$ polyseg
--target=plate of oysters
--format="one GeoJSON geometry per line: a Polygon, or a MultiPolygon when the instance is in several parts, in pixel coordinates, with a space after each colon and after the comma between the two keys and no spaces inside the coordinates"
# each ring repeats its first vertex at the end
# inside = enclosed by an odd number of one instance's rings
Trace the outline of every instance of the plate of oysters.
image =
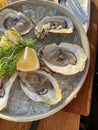
{"type": "Polygon", "coordinates": [[[90,58],[90,54],[89,43],[86,35],[83,28],[78,19],[74,17],[71,13],[64,8],[57,4],[47,1],[40,1],[31,0],[25,1],[18,2],[11,4],[0,10],[0,118],[12,121],[32,121],[41,119],[51,115],[62,109],[64,107],[75,97],[81,88],[86,78],[89,66],[90,58]]]}

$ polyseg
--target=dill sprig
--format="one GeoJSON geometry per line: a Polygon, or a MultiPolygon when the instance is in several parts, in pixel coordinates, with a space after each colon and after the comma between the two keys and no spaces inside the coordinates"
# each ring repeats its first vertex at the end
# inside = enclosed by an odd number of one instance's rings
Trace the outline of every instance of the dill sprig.
{"type": "Polygon", "coordinates": [[[0,47],[0,78],[5,77],[11,75],[16,72],[16,65],[18,58],[19,54],[26,46],[31,47],[37,42],[37,39],[35,38],[31,39],[33,40],[29,39],[31,40],[20,41],[19,44],[18,43],[15,47],[9,46],[0,47]]]}

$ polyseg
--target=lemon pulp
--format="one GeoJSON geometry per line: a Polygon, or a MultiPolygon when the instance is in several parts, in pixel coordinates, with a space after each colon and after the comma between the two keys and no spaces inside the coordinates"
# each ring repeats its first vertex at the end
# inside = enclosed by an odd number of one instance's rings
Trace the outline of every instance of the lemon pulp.
{"type": "Polygon", "coordinates": [[[17,70],[24,71],[31,71],[39,69],[40,65],[39,66],[39,61],[35,50],[29,47],[27,47],[21,51],[19,55],[18,61],[16,66],[17,70]]]}

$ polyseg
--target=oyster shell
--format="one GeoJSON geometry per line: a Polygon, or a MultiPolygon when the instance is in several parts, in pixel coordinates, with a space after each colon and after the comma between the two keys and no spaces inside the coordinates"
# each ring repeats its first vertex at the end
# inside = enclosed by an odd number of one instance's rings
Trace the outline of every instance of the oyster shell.
{"type": "Polygon", "coordinates": [[[72,19],[67,18],[69,17],[63,16],[54,16],[50,17],[48,16],[44,18],[36,25],[35,29],[35,33],[37,37],[43,39],[49,32],[52,33],[62,33],[60,34],[64,33],[64,34],[68,33],[72,33],[74,28],[74,26],[71,20],[72,19]]]}
{"type": "Polygon", "coordinates": [[[33,24],[23,13],[15,11],[16,10],[9,9],[5,9],[1,11],[0,14],[0,31],[4,32],[13,27],[22,35],[23,35],[29,32],[34,26],[33,24]]]}
{"type": "Polygon", "coordinates": [[[13,74],[9,79],[2,79],[0,83],[0,111],[6,107],[8,101],[10,90],[17,76],[17,72],[14,76],[13,74]]]}
{"type": "Polygon", "coordinates": [[[46,46],[41,50],[39,54],[40,54],[41,59],[44,61],[45,65],[49,67],[52,71],[66,75],[71,75],[75,74],[84,70],[85,65],[87,58],[86,54],[85,54],[83,49],[79,46],[74,44],[66,43],[62,43],[57,46],[54,42],[54,44],[51,44],[46,46]]]}
{"type": "Polygon", "coordinates": [[[44,71],[40,70],[41,71],[35,71],[34,73],[34,71],[26,73],[27,72],[20,72],[20,75],[19,73],[21,87],[22,89],[28,97],[36,102],[42,102],[52,105],[56,104],[60,101],[61,101],[62,96],[61,93],[61,88],[60,88],[58,83],[56,79],[54,79],[51,75],[44,71]]]}

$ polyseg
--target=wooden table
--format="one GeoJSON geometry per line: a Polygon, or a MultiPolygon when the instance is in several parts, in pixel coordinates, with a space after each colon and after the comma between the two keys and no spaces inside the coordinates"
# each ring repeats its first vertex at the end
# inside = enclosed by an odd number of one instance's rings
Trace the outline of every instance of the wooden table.
{"type": "MultiPolygon", "coordinates": [[[[91,58],[89,71],[87,77],[83,86],[75,99],[72,100],[70,104],[69,104],[63,109],[57,113],[47,118],[41,120],[40,124],[39,125],[37,130],[79,130],[80,118],[81,115],[85,115],[85,116],[89,115],[91,102],[92,94],[93,83],[94,75],[94,71],[96,59],[97,42],[98,32],[98,0],[92,0],[91,3],[91,15],[90,24],[88,32],[88,37],[90,42],[91,52],[91,58]]],[[[17,122],[12,122],[1,119],[0,120],[0,130],[29,130],[29,129],[31,122],[19,123],[21,122],[15,123],[17,122]]]]}

